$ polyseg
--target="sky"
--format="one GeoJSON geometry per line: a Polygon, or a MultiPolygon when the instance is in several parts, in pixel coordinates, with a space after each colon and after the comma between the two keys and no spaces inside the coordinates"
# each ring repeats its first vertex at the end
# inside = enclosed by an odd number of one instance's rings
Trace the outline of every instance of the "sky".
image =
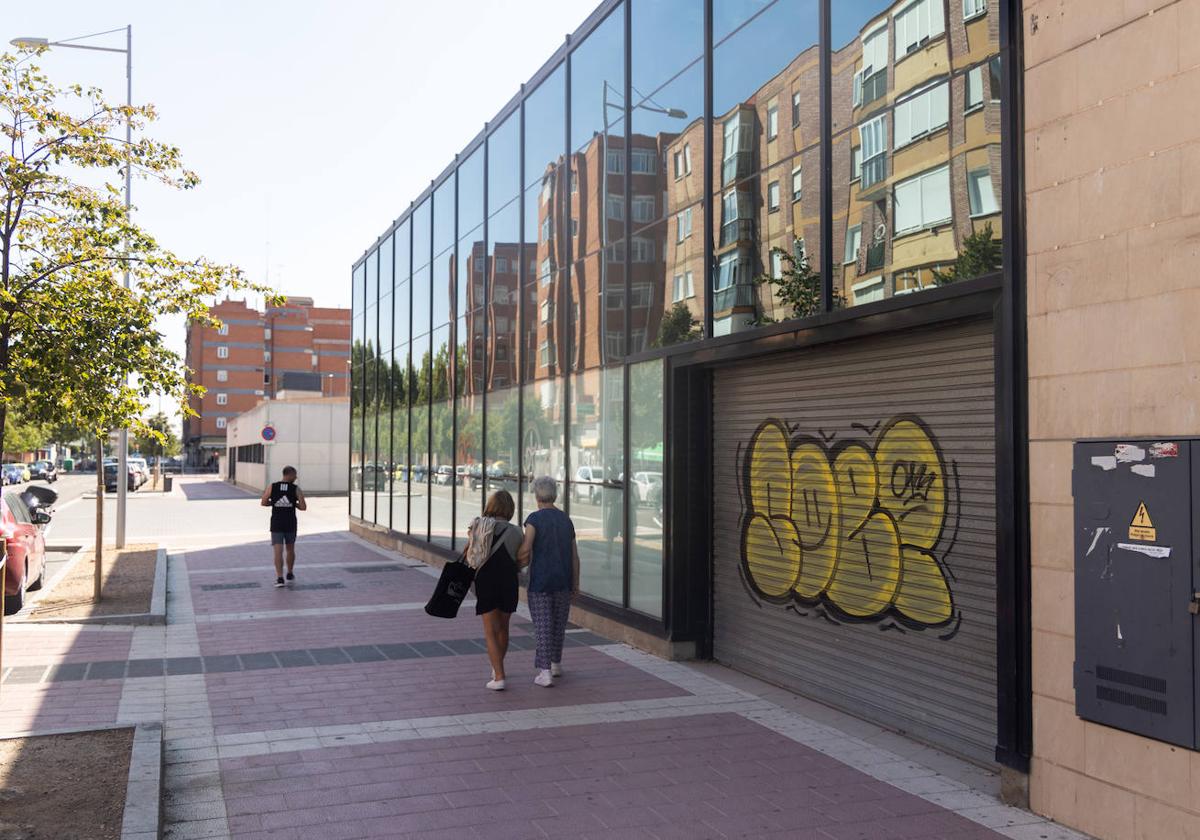
{"type": "MultiPolygon", "coordinates": [[[[186,164],[202,177],[198,189],[177,193],[159,185],[134,181],[135,219],[175,253],[239,265],[253,279],[288,294],[312,297],[319,306],[350,306],[350,264],[483,127],[595,7],[597,0],[287,0],[198,0],[194,2],[61,0],[50,3],[4,1],[0,24],[4,44],[19,35],[64,40],[132,24],[134,102],[154,104],[160,117],[148,133],[181,148],[186,164]]],[[[100,86],[111,101],[124,102],[125,55],[57,48],[36,60],[58,85],[77,83],[100,86]]],[[[160,325],[171,348],[183,353],[183,323],[165,321],[160,325]]],[[[78,43],[124,48],[124,31],[78,43]]]]}

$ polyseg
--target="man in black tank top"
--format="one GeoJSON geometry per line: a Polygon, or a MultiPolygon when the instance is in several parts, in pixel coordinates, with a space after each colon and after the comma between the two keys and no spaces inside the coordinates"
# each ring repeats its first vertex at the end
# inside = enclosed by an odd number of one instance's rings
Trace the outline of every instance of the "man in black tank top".
{"type": "Polygon", "coordinates": [[[288,466],[282,470],[282,480],[271,484],[264,492],[261,498],[261,506],[271,507],[270,529],[277,579],[275,584],[277,588],[285,586],[283,567],[283,554],[286,546],[287,571],[286,580],[290,582],[294,581],[295,543],[297,532],[296,510],[306,510],[307,505],[303,494],[296,483],[297,473],[294,467],[288,466]]]}

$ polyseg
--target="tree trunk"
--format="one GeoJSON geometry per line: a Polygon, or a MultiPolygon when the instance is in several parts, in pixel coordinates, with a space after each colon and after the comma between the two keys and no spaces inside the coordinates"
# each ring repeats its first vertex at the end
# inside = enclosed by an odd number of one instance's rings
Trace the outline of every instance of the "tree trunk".
{"type": "MultiPolygon", "coordinates": [[[[94,559],[94,602],[98,604],[101,600],[102,567],[103,545],[103,505],[105,488],[103,458],[103,445],[101,437],[97,433],[96,442],[96,471],[97,477],[96,500],[96,529],[94,559]]],[[[121,476],[117,476],[119,481],[121,476]]]]}

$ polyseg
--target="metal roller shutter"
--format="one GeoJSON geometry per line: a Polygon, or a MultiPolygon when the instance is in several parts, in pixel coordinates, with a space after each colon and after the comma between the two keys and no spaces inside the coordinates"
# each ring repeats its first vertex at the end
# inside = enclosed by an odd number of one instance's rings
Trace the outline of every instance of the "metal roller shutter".
{"type": "Polygon", "coordinates": [[[993,763],[996,738],[996,629],[993,334],[991,321],[974,321],[837,344],[717,369],[714,374],[714,652],[718,661],[980,762],[993,763]]]}

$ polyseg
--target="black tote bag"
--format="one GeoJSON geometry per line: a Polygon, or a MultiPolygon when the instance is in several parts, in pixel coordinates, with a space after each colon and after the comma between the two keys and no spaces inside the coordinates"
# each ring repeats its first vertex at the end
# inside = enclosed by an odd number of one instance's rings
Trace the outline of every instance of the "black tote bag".
{"type": "Polygon", "coordinates": [[[475,571],[466,562],[459,560],[444,565],[436,587],[429,601],[425,607],[425,612],[431,616],[452,619],[456,617],[458,610],[469,591],[475,576],[475,571]]]}

